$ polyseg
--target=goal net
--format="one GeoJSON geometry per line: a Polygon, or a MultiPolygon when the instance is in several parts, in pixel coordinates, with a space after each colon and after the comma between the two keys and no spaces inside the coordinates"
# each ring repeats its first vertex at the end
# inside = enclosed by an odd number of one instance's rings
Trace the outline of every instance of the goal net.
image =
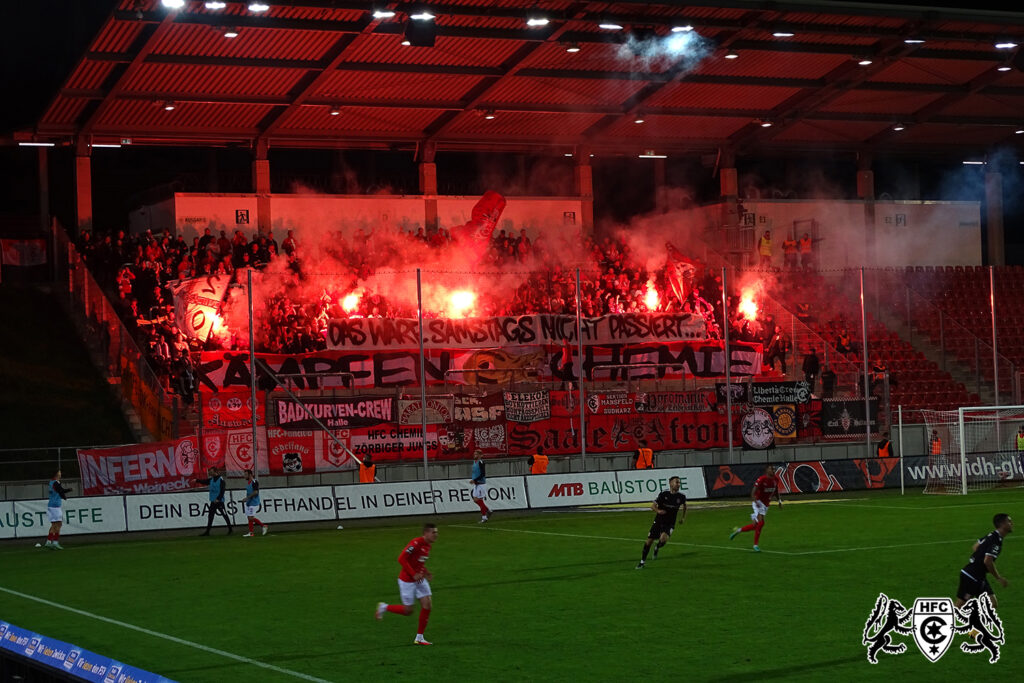
{"type": "Polygon", "coordinates": [[[1017,440],[1018,433],[1024,425],[1024,406],[1001,407],[964,407],[951,411],[922,411],[927,426],[926,449],[929,460],[928,473],[924,493],[965,494],[969,491],[989,489],[999,485],[1020,485],[1024,476],[1024,451],[1018,451],[1017,440]]]}

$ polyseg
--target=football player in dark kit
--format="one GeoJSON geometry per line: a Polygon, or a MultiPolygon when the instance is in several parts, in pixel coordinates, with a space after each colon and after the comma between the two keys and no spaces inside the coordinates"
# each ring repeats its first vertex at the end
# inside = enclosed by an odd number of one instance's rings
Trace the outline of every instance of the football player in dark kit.
{"type": "Polygon", "coordinates": [[[643,548],[641,560],[635,569],[643,569],[652,544],[657,539],[653,557],[657,558],[659,550],[668,542],[674,528],[680,508],[682,509],[682,517],[679,521],[685,521],[687,511],[686,496],[680,490],[681,481],[678,476],[674,476],[669,479],[669,490],[662,491],[650,507],[657,513],[651,526],[643,548]]]}
{"type": "Polygon", "coordinates": [[[1005,536],[1013,531],[1013,521],[1007,513],[994,515],[993,522],[995,529],[975,544],[969,562],[961,569],[959,586],[956,597],[955,606],[959,608],[969,599],[985,594],[990,595],[993,607],[997,607],[997,600],[987,579],[988,572],[1005,588],[1008,584],[1007,580],[999,574],[995,567],[995,561],[999,556],[1005,536]]]}

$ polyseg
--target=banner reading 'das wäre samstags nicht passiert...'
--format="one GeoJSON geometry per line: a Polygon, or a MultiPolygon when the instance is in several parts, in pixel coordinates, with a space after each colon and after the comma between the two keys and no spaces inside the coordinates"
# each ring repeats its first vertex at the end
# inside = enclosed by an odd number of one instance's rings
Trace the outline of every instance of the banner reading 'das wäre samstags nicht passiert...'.
{"type": "MultiPolygon", "coordinates": [[[[498,385],[514,381],[575,381],[581,367],[587,380],[715,378],[725,376],[726,364],[724,342],[705,339],[704,320],[688,314],[657,313],[601,316],[582,320],[583,358],[578,357],[574,317],[550,315],[426,320],[424,336],[426,382],[432,384],[498,385]]],[[[299,354],[258,354],[272,371],[296,377],[297,388],[341,387],[376,388],[411,386],[419,384],[419,322],[415,319],[350,318],[329,321],[328,350],[299,354]]],[[[197,371],[201,390],[211,392],[249,387],[249,353],[240,351],[205,352],[197,371]]],[[[729,368],[734,378],[759,374],[762,360],[761,344],[731,343],[729,368]]]]}

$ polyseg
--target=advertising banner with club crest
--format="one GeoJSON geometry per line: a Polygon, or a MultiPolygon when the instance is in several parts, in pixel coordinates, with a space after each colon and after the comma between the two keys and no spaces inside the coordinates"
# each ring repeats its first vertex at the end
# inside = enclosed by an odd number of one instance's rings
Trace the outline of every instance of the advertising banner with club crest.
{"type": "Polygon", "coordinates": [[[189,480],[198,474],[200,455],[196,436],[190,436],[173,441],[140,444],[110,448],[81,449],[77,452],[82,481],[82,495],[105,495],[178,491],[190,488],[189,480]]]}
{"type": "MultiPolygon", "coordinates": [[[[866,433],[865,408],[865,403],[863,399],[824,399],[822,403],[821,416],[821,431],[824,438],[829,439],[848,439],[852,437],[862,436],[866,433]]],[[[870,400],[870,411],[869,418],[872,434],[878,434],[878,400],[873,396],[870,400]]]]}

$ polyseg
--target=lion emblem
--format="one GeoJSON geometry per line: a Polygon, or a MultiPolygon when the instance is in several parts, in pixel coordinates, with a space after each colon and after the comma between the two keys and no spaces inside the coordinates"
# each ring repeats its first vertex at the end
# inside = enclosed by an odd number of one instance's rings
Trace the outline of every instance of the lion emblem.
{"type": "Polygon", "coordinates": [[[899,634],[908,635],[912,633],[912,628],[902,625],[911,617],[910,611],[897,600],[888,598],[884,593],[880,593],[873,610],[866,623],[862,638],[862,644],[868,647],[867,659],[870,663],[876,664],[879,651],[889,654],[900,654],[906,651],[907,646],[903,643],[894,644],[890,634],[894,631],[899,634]]]}

